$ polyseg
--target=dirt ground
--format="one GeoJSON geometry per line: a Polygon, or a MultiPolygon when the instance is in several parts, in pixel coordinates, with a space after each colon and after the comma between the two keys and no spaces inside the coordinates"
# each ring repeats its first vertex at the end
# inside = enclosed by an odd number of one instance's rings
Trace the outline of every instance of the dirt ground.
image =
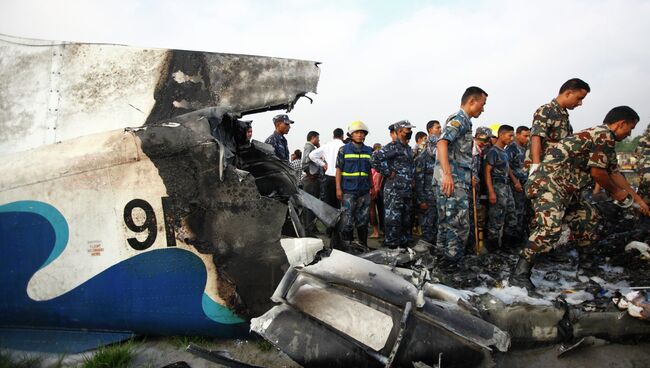
{"type": "MultiPolygon", "coordinates": [[[[569,368],[588,367],[592,368],[609,367],[644,368],[650,366],[650,343],[625,344],[611,343],[596,339],[588,339],[581,346],[561,357],[558,357],[558,345],[495,354],[493,360],[496,367],[513,368],[521,367],[530,368],[569,368]]],[[[209,368],[226,367],[195,356],[185,351],[179,344],[185,338],[149,338],[135,344],[133,361],[130,367],[161,368],[176,362],[184,362],[193,368],[209,368]]],[[[246,363],[269,368],[292,368],[300,366],[283,353],[267,344],[251,340],[203,340],[194,342],[204,347],[214,350],[229,351],[232,357],[246,363]]],[[[60,355],[31,353],[27,355],[41,357],[41,367],[76,367],[81,365],[86,357],[90,356],[94,352],[64,356],[62,360],[60,355]]],[[[13,352],[18,356],[25,356],[24,352],[13,352]]],[[[446,366],[442,358],[442,367],[446,366]]]]}
{"type": "MultiPolygon", "coordinates": [[[[254,365],[266,367],[291,368],[300,367],[285,354],[262,340],[222,339],[193,338],[181,337],[163,337],[161,338],[149,338],[137,340],[134,344],[133,353],[133,360],[129,367],[160,368],[178,362],[184,362],[193,368],[211,368],[223,366],[193,355],[185,350],[187,344],[191,342],[207,349],[228,352],[231,358],[254,365]]],[[[31,357],[37,357],[40,361],[40,367],[46,368],[55,367],[80,367],[84,361],[93,355],[95,351],[90,351],[78,354],[65,355],[44,353],[11,351],[11,355],[18,358],[31,357]]]]}

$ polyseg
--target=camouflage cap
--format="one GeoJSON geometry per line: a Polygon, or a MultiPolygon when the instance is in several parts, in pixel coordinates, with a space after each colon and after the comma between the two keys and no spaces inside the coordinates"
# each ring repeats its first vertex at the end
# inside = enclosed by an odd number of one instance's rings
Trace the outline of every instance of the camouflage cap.
{"type": "Polygon", "coordinates": [[[287,114],[280,114],[273,117],[273,123],[282,122],[289,124],[293,124],[295,122],[291,120],[290,120],[287,114]]]}
{"type": "Polygon", "coordinates": [[[395,130],[402,128],[415,128],[417,127],[413,125],[407,120],[402,120],[393,124],[395,130]]]}
{"type": "Polygon", "coordinates": [[[493,136],[492,130],[488,127],[477,127],[474,137],[477,138],[481,136],[484,136],[489,137],[493,136]]]}

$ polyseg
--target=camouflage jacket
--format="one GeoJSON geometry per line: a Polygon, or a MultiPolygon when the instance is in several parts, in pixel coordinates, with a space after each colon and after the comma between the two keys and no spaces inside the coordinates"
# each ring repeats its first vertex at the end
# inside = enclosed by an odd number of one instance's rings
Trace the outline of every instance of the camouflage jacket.
{"type": "MultiPolygon", "coordinates": [[[[541,157],[542,159],[547,152],[548,147],[556,144],[562,139],[573,134],[573,130],[569,120],[569,115],[567,109],[560,106],[554,98],[550,103],[540,106],[534,114],[531,129],[531,137],[538,136],[542,138],[541,157]]],[[[532,159],[529,144],[529,148],[526,153],[524,165],[526,172],[532,163],[532,159]]]]}
{"type": "MultiPolygon", "coordinates": [[[[448,140],[448,158],[451,169],[451,173],[455,184],[467,189],[471,188],[472,164],[472,150],[473,146],[472,127],[472,122],[466,113],[461,109],[456,114],[452,115],[448,118],[444,129],[439,140],[448,140]]],[[[441,182],[442,178],[442,171],[437,157],[434,172],[435,181],[441,182]]]]}
{"type": "Polygon", "coordinates": [[[586,129],[563,139],[557,144],[550,147],[539,169],[539,175],[536,174],[530,186],[527,190],[529,197],[535,197],[537,189],[548,188],[558,192],[564,199],[591,184],[593,180],[590,173],[591,167],[605,169],[609,172],[618,171],[618,164],[615,149],[615,137],[612,131],[605,125],[601,125],[592,128],[586,129]]]}
{"type": "Polygon", "coordinates": [[[433,176],[436,156],[436,148],[438,137],[432,135],[428,139],[424,148],[420,154],[415,159],[415,180],[416,196],[418,203],[424,203],[429,197],[433,196],[433,187],[437,184],[433,176]]]}
{"type": "Polygon", "coordinates": [[[499,147],[495,145],[491,147],[488,151],[486,155],[486,163],[492,166],[491,177],[493,182],[509,183],[510,180],[509,175],[510,166],[509,165],[509,160],[510,156],[504,149],[499,147]]]}
{"type": "Polygon", "coordinates": [[[519,180],[522,185],[526,182],[528,175],[527,171],[524,168],[524,164],[526,149],[526,147],[520,146],[517,142],[513,142],[505,148],[509,156],[509,163],[515,177],[519,180]]]}
{"type": "Polygon", "coordinates": [[[414,164],[412,150],[408,145],[399,141],[395,141],[387,144],[379,150],[374,153],[372,157],[371,164],[373,168],[385,177],[385,190],[394,192],[404,196],[411,196],[414,176],[414,164]],[[394,171],[397,175],[392,179],[389,178],[394,171]]]}

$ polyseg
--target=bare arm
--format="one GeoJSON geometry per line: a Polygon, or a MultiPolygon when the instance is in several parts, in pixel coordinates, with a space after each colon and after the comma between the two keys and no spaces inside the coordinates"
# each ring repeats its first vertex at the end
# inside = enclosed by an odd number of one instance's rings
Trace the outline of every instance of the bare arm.
{"type": "Polygon", "coordinates": [[[511,169],[510,168],[508,174],[512,182],[514,187],[517,192],[521,192],[522,190],[521,184],[520,183],[518,179],[514,174],[513,170],[511,169]]]}
{"type": "Polygon", "coordinates": [[[491,174],[493,167],[488,163],[487,162],[484,171],[486,186],[488,190],[488,197],[489,201],[492,205],[496,203],[496,195],[492,181],[491,174]]]}
{"type": "Polygon", "coordinates": [[[531,144],[530,148],[531,152],[531,159],[533,164],[537,164],[541,163],[542,140],[540,136],[532,136],[531,139],[531,144]]]}
{"type": "Polygon", "coordinates": [[[607,171],[606,169],[591,167],[590,172],[593,179],[604,189],[611,195],[613,199],[621,201],[627,197],[628,193],[626,189],[619,187],[607,171]]]}
{"type": "Polygon", "coordinates": [[[341,180],[342,176],[340,168],[336,168],[336,174],[335,178],[336,192],[337,199],[342,202],[343,197],[343,193],[341,187],[341,180]]]}
{"type": "Polygon", "coordinates": [[[632,196],[635,202],[640,204],[644,202],[642,198],[637,194],[626,179],[622,174],[618,172],[613,172],[610,176],[613,182],[620,188],[625,189],[628,194],[632,196]]]}

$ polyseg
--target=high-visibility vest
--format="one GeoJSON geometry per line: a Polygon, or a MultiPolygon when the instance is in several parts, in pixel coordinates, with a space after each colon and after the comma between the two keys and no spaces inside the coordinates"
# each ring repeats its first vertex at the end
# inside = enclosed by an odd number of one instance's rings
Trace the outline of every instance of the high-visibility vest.
{"type": "Polygon", "coordinates": [[[370,162],[372,153],[372,149],[368,146],[364,145],[359,149],[351,142],[343,146],[343,167],[341,171],[342,178],[341,183],[341,188],[344,193],[368,193],[371,185],[371,167],[370,162]]]}

